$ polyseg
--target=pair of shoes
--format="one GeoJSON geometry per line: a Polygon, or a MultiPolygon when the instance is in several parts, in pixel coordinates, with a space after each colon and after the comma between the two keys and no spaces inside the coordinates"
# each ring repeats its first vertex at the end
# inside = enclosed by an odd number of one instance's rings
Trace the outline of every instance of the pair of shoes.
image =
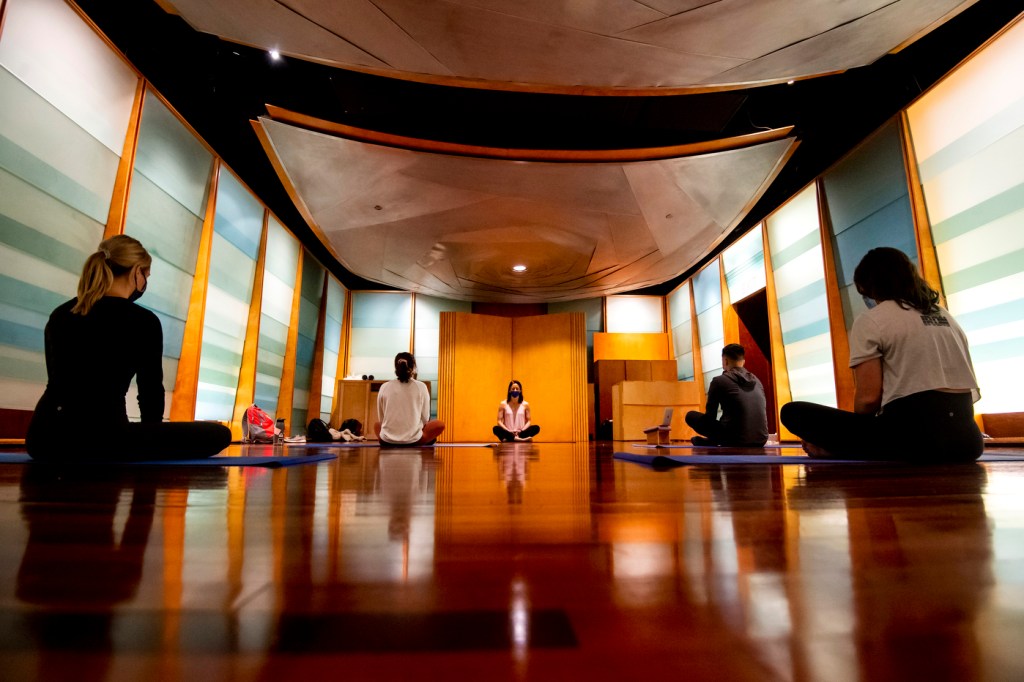
{"type": "Polygon", "coordinates": [[[705,437],[695,435],[690,439],[693,446],[703,447],[714,446],[715,444],[705,437]]]}

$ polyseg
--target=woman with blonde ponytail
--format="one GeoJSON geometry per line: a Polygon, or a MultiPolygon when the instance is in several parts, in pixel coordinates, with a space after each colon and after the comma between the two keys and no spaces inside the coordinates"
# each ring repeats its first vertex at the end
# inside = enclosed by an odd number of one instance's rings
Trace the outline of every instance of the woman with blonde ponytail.
{"type": "Polygon", "coordinates": [[[415,379],[416,363],[414,356],[407,352],[399,352],[395,358],[395,371],[397,379],[389,381],[381,386],[378,395],[378,415],[381,421],[375,424],[375,432],[382,446],[421,446],[432,445],[445,428],[443,421],[430,419],[430,394],[425,384],[415,379]]]}
{"type": "Polygon", "coordinates": [[[152,258],[140,242],[123,234],[104,240],[86,260],[78,286],[78,296],[54,309],[45,328],[45,355],[48,378],[47,387],[36,408],[26,439],[27,452],[35,459],[48,461],[93,460],[119,461],[193,458],[213,456],[230,443],[230,429],[220,424],[204,422],[163,422],[165,396],[162,371],[163,337],[160,319],[152,312],[134,303],[147,288],[152,258]],[[125,399],[133,377],[137,382],[141,422],[128,421],[125,399]]]}

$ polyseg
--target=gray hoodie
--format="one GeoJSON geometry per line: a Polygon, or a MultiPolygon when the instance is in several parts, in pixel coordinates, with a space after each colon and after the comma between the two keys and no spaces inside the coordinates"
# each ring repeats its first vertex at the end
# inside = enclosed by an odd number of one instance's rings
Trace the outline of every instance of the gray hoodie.
{"type": "Polygon", "coordinates": [[[756,376],[743,367],[733,367],[713,379],[709,388],[706,415],[717,415],[719,406],[722,408],[721,426],[729,435],[730,443],[760,445],[766,441],[768,435],[765,394],[762,384],[756,376]]]}

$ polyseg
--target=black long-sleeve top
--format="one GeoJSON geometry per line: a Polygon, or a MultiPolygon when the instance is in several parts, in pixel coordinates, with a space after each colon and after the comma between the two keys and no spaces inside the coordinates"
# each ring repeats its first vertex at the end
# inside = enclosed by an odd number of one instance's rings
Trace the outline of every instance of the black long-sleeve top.
{"type": "Polygon", "coordinates": [[[71,313],[77,299],[66,302],[52,312],[45,329],[45,354],[48,377],[47,387],[37,411],[45,405],[62,413],[64,418],[96,425],[127,423],[125,398],[133,377],[137,377],[138,399],[142,422],[162,421],[165,400],[162,365],[162,328],[158,317],[152,312],[124,298],[104,297],[97,302],[86,316],[71,313]]]}

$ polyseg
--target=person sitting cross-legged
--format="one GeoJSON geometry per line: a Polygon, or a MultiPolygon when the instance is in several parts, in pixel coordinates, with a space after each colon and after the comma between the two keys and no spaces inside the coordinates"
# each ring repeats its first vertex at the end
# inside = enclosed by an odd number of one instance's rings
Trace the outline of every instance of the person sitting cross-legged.
{"type": "Polygon", "coordinates": [[[756,376],[744,368],[745,360],[745,348],[739,344],[728,344],[723,348],[722,355],[723,374],[713,379],[708,392],[706,412],[690,411],[685,416],[686,423],[700,435],[691,438],[692,445],[705,446],[761,447],[766,443],[768,435],[765,392],[761,383],[756,376]],[[719,405],[722,409],[722,417],[718,419],[719,405]]]}

